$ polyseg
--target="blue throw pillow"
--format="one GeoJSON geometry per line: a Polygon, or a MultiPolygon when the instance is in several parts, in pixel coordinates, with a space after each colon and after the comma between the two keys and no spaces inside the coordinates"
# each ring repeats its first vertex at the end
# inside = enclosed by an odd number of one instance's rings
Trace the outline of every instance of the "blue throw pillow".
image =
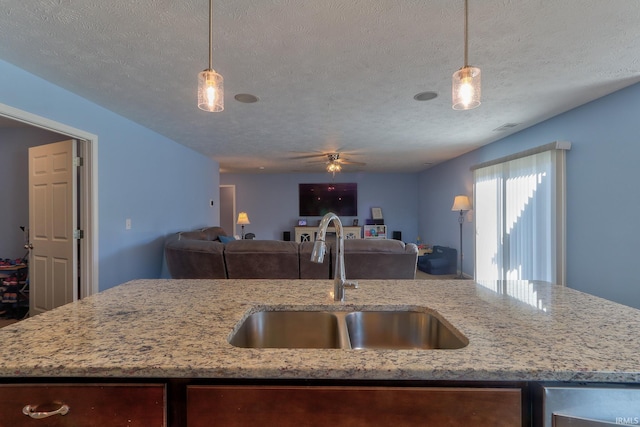
{"type": "Polygon", "coordinates": [[[218,236],[218,239],[224,244],[228,243],[228,242],[236,240],[233,236],[224,236],[220,235],[222,236],[218,236]]]}

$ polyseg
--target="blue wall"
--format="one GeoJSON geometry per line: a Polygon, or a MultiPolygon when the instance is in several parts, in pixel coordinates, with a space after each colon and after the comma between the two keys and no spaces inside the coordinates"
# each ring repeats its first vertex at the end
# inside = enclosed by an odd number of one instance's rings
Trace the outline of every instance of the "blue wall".
{"type": "MultiPolygon", "coordinates": [[[[567,283],[570,287],[628,305],[640,308],[640,281],[635,262],[639,259],[636,251],[640,237],[640,225],[635,216],[640,210],[640,196],[637,189],[640,148],[640,83],[587,104],[426,171],[419,176],[420,200],[420,232],[427,240],[458,247],[459,231],[455,213],[450,211],[453,198],[458,193],[472,195],[472,174],[470,166],[559,140],[571,141],[573,147],[567,154],[567,283]],[[429,183],[433,182],[446,183],[446,188],[434,188],[429,183]]],[[[465,222],[464,235],[464,272],[473,275],[473,224],[465,222]]]]}
{"type": "MultiPolygon", "coordinates": [[[[337,174],[334,180],[329,173],[297,174],[221,174],[220,178],[221,184],[236,185],[236,207],[238,212],[247,211],[251,224],[245,227],[245,232],[255,233],[257,239],[281,240],[283,231],[292,231],[298,220],[298,183],[358,182],[358,217],[340,217],[344,225],[351,225],[354,218],[358,218],[361,225],[371,217],[371,207],[381,207],[389,235],[394,231],[401,231],[403,240],[408,242],[415,241],[417,236],[418,198],[418,174],[384,174],[344,173],[337,174]]],[[[308,224],[316,224],[320,217],[307,217],[308,224]]],[[[240,234],[239,226],[234,234],[240,234]]]]}
{"type": "Polygon", "coordinates": [[[174,231],[219,223],[219,210],[209,206],[209,199],[219,200],[219,165],[214,161],[169,139],[10,64],[0,60],[0,103],[94,134],[98,136],[99,210],[99,288],[103,290],[132,279],[161,277],[163,268],[163,240],[167,234],[174,231]],[[125,230],[125,218],[132,218],[132,230],[125,230]]]}

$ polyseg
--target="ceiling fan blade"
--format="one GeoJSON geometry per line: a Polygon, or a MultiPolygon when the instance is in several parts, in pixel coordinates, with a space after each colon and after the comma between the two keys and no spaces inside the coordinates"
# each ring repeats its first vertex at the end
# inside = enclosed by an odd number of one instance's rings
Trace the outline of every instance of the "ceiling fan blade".
{"type": "Polygon", "coordinates": [[[345,159],[340,159],[340,161],[342,164],[353,165],[357,165],[364,166],[367,164],[363,162],[360,162],[352,161],[345,159]]]}
{"type": "Polygon", "coordinates": [[[308,154],[290,157],[289,158],[289,159],[294,160],[304,159],[320,157],[326,157],[326,154],[322,153],[317,153],[319,154],[308,154]]]}

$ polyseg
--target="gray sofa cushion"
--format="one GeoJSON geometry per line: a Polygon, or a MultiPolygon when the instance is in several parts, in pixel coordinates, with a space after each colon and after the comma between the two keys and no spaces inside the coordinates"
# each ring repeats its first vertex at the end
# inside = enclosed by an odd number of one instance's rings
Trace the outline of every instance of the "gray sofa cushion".
{"type": "Polygon", "coordinates": [[[195,232],[177,233],[169,237],[165,244],[165,255],[168,269],[172,278],[177,279],[222,279],[227,277],[224,259],[224,245],[219,242],[190,238],[193,236],[205,236],[200,230],[195,232]]]}
{"type": "Polygon", "coordinates": [[[228,279],[250,279],[254,278],[275,279],[299,279],[299,267],[298,244],[294,242],[267,240],[236,240],[225,244],[224,255],[227,271],[228,279]]]}
{"type": "Polygon", "coordinates": [[[214,241],[219,239],[219,236],[227,236],[227,235],[224,229],[220,227],[216,226],[212,227],[208,227],[201,230],[204,235],[205,235],[207,240],[214,241]]]}
{"type": "Polygon", "coordinates": [[[300,279],[328,279],[332,276],[333,260],[333,255],[331,251],[331,247],[327,245],[327,250],[324,258],[323,263],[316,263],[311,261],[311,255],[314,244],[313,242],[302,242],[299,246],[299,253],[300,275],[300,279]]]}
{"type": "Polygon", "coordinates": [[[345,255],[345,272],[347,279],[415,279],[418,250],[416,245],[412,243],[406,244],[399,240],[387,239],[354,239],[344,241],[345,255]]]}

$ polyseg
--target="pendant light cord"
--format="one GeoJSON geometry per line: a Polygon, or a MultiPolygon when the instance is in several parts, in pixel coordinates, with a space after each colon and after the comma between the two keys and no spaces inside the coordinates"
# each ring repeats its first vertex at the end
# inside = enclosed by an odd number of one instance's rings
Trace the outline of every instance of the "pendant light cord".
{"type": "Polygon", "coordinates": [[[464,68],[468,67],[468,0],[465,0],[465,4],[464,5],[465,9],[464,20],[464,68]]]}
{"type": "Polygon", "coordinates": [[[212,54],[213,34],[213,27],[212,23],[213,19],[213,0],[209,0],[209,70],[212,70],[212,54]]]}

